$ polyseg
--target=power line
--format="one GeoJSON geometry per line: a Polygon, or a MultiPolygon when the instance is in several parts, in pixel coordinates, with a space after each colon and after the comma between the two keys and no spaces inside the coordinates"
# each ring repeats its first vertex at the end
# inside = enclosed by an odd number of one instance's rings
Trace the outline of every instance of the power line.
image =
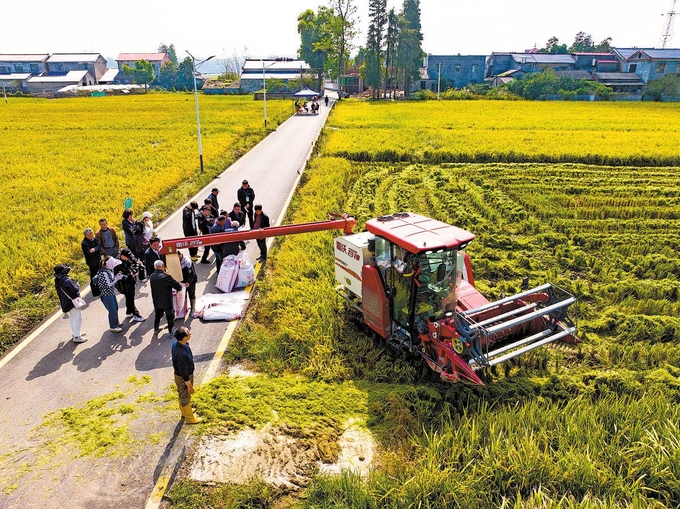
{"type": "Polygon", "coordinates": [[[677,0],[673,0],[671,10],[664,15],[667,16],[667,20],[665,28],[661,38],[661,45],[662,49],[665,49],[672,38],[673,30],[674,19],[678,12],[676,12],[675,8],[677,0]]]}

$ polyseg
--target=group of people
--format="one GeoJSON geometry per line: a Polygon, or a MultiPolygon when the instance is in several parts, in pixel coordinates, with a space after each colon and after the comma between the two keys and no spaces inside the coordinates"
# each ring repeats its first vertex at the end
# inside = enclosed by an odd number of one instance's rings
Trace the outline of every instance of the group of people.
{"type": "MultiPolygon", "coordinates": [[[[311,104],[306,101],[302,102],[298,99],[295,103],[296,112],[299,114],[311,112],[313,114],[318,114],[319,108],[318,97],[314,96],[311,102],[311,104]]],[[[329,102],[327,95],[324,100],[327,107],[329,102]]]]}
{"type": "MultiPolygon", "coordinates": [[[[122,227],[125,237],[125,247],[121,249],[118,236],[105,218],[99,220],[99,229],[96,233],[90,228],[85,228],[81,246],[89,270],[92,293],[100,298],[108,314],[109,330],[115,333],[122,332],[123,326],[119,319],[119,310],[116,291],[124,296],[126,317],[135,322],[145,321],[135,304],[136,283],[149,278],[154,306],[154,332],[161,333],[160,322],[164,316],[171,334],[175,331],[175,315],[173,303],[173,291],[185,290],[191,313],[195,310],[197,274],[193,261],[198,260],[198,247],[189,248],[189,257],[179,252],[182,280],[178,281],[166,272],[165,255],[161,253],[161,239],[156,235],[151,212],[143,212],[141,221],[135,219],[133,210],[125,209],[122,215],[122,227]]],[[[219,189],[213,188],[201,208],[194,200],[183,209],[183,232],[186,237],[242,230],[247,221],[251,229],[269,228],[270,222],[261,205],[255,203],[255,192],[245,179],[237,192],[237,199],[229,213],[221,209],[218,201],[219,189]]],[[[80,308],[74,305],[74,301],[80,297],[80,288],[77,282],[69,277],[70,267],[62,264],[54,267],[55,284],[63,313],[68,314],[72,331],[72,341],[79,343],[86,341],[85,335],[81,330],[82,318],[80,308]]],[[[200,263],[210,263],[209,256],[213,253],[218,273],[225,257],[237,254],[246,248],[245,243],[241,242],[227,242],[204,248],[200,263]]],[[[267,248],[265,239],[257,239],[260,252],[257,261],[264,262],[267,257],[267,248]]]]}

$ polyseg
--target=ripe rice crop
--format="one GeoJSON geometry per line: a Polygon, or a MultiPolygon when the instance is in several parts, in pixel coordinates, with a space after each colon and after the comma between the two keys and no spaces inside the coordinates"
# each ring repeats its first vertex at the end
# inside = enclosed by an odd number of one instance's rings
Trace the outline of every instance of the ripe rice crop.
{"type": "MultiPolygon", "coordinates": [[[[0,309],[4,313],[13,312],[0,321],[0,345],[28,327],[54,306],[54,300],[41,301],[40,295],[46,287],[48,295],[54,288],[46,280],[56,263],[82,261],[80,243],[84,227],[97,228],[99,218],[106,217],[119,234],[124,200],[130,196],[138,217],[144,209],[152,208],[159,220],[162,213],[175,207],[261,139],[265,133],[262,127],[262,105],[247,97],[201,96],[201,123],[206,173],[199,174],[195,103],[192,94],[150,94],[128,97],[80,98],[64,100],[12,99],[0,109],[0,130],[3,134],[0,146],[0,167],[7,208],[0,220],[0,309]]],[[[291,114],[288,101],[271,101],[268,107],[271,125],[275,126],[291,114]]]]}
{"type": "Polygon", "coordinates": [[[347,473],[340,478],[318,476],[302,498],[302,507],[324,507],[324,500],[336,500],[336,507],[674,507],[680,504],[680,444],[675,407],[680,394],[680,331],[678,292],[680,273],[680,186],[677,167],[607,167],[570,164],[454,164],[439,165],[356,163],[340,158],[320,157],[311,164],[287,222],[319,220],[329,209],[354,213],[361,227],[367,219],[402,209],[424,214],[472,231],[478,236],[468,248],[479,289],[491,299],[519,291],[523,275],[536,285],[550,280],[576,294],[580,302],[571,308],[586,342],[578,349],[543,348],[487,373],[488,386],[479,388],[433,383],[425,365],[396,358],[357,327],[351,313],[334,293],[333,238],[341,233],[316,233],[278,240],[257,302],[232,350],[232,357],[253,359],[267,372],[297,371],[314,379],[359,381],[369,400],[367,422],[384,447],[379,467],[365,480],[347,473]]]}
{"type": "Polygon", "coordinates": [[[441,163],[450,162],[569,162],[616,165],[680,165],[680,105],[670,103],[623,103],[454,101],[415,103],[407,102],[391,103],[346,101],[332,116],[324,153],[356,161],[409,162],[441,163]]]}

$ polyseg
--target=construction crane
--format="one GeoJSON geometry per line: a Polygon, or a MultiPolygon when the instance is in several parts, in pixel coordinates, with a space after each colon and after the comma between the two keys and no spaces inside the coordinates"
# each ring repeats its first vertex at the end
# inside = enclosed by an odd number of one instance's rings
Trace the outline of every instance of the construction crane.
{"type": "Polygon", "coordinates": [[[677,0],[673,0],[672,6],[670,12],[666,13],[667,19],[664,31],[661,37],[661,45],[662,49],[665,49],[671,40],[672,38],[674,19],[678,13],[675,9],[677,0]]]}

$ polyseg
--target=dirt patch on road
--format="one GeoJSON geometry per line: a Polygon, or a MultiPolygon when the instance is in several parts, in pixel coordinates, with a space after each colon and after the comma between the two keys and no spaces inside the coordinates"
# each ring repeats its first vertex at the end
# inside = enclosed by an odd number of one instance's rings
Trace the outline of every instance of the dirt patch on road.
{"type": "Polygon", "coordinates": [[[270,484],[289,491],[294,491],[306,485],[312,473],[318,469],[324,473],[339,474],[343,470],[357,470],[364,475],[368,473],[374,453],[374,442],[372,436],[359,420],[351,419],[346,424],[344,432],[337,440],[337,448],[330,448],[335,451],[335,462],[328,464],[328,444],[318,444],[302,436],[299,429],[292,429],[285,426],[268,426],[260,430],[246,429],[232,435],[224,436],[209,435],[201,438],[192,457],[187,474],[190,479],[204,483],[228,483],[243,484],[254,478],[259,478],[270,484]]]}

